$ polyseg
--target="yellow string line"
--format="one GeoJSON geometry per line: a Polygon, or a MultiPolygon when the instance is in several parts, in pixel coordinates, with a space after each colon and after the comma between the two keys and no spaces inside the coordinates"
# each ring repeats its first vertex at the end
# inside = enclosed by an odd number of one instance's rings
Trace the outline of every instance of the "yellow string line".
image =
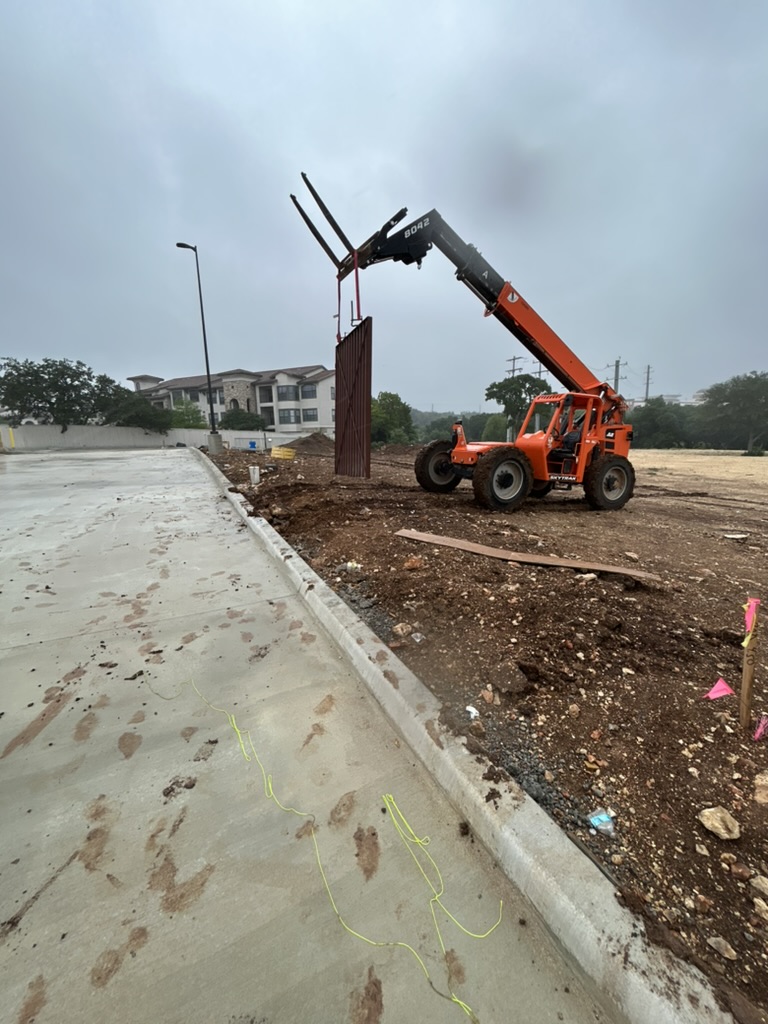
{"type": "MultiPolygon", "coordinates": [[[[245,737],[262,775],[265,797],[273,802],[283,811],[308,819],[317,865],[332,909],[340,924],[350,935],[373,947],[398,947],[409,951],[416,959],[433,991],[461,1008],[474,1024],[481,1024],[469,1005],[464,1002],[449,988],[450,998],[437,989],[422,958],[410,944],[400,941],[382,941],[374,940],[356,931],[343,918],[334,899],[322,862],[316,836],[314,815],[283,804],[274,792],[272,775],[268,774],[256,750],[249,730],[240,731],[234,714],[211,703],[199,689],[193,679],[190,684],[198,696],[212,710],[223,715],[236,735],[243,758],[250,763],[252,759],[246,750],[245,737]]],[[[393,826],[431,891],[430,910],[443,958],[447,962],[447,952],[435,910],[436,905],[461,932],[472,938],[486,939],[501,923],[504,903],[500,899],[499,916],[495,923],[484,933],[475,933],[465,928],[443,904],[442,899],[445,890],[442,875],[434,859],[426,848],[430,842],[429,837],[418,837],[399,808],[392,794],[384,794],[382,798],[393,826]],[[415,852],[414,847],[425,855],[435,872],[437,887],[429,877],[415,852]]],[[[166,696],[156,691],[145,677],[144,681],[151,692],[165,701],[180,697],[185,683],[182,683],[176,695],[166,696]]]]}

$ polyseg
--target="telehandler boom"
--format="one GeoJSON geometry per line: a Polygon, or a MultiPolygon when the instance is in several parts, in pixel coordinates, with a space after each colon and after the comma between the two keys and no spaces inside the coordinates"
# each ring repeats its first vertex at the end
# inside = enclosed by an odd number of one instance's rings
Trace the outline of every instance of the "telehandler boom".
{"type": "Polygon", "coordinates": [[[408,212],[403,208],[355,250],[303,173],[303,180],[348,252],[338,259],[292,194],[291,198],[304,220],[336,267],[339,281],[356,271],[386,260],[418,265],[434,246],[456,267],[455,276],[484,303],[485,315],[497,318],[567,390],[535,397],[514,442],[468,442],[460,420],[454,424],[451,438],[432,441],[416,456],[415,478],[426,491],[450,493],[463,479],[471,479],[476,500],[488,508],[512,511],[528,497],[542,498],[554,487],[565,490],[581,484],[588,504],[595,509],[618,510],[632,497],[636,475],[628,458],[632,436],[631,426],[623,420],[627,403],[607,382],[599,380],[511,285],[497,272],[474,246],[463,241],[435,209],[394,232],[408,212]]]}

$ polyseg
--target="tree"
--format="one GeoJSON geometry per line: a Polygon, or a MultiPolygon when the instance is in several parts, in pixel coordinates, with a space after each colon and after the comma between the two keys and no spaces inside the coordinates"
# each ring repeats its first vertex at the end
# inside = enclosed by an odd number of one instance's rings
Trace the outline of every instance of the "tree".
{"type": "Polygon", "coordinates": [[[507,429],[507,419],[503,412],[489,415],[484,428],[481,439],[483,441],[506,441],[507,429]]]}
{"type": "Polygon", "coordinates": [[[96,375],[93,370],[81,361],[59,360],[47,358],[37,362],[6,357],[0,361],[0,402],[11,410],[10,422],[16,426],[25,418],[30,417],[42,423],[56,423],[65,432],[69,425],[101,422],[104,411],[116,402],[122,388],[105,374],[96,375]]]}
{"type": "Polygon", "coordinates": [[[207,423],[199,407],[196,403],[184,399],[176,402],[172,414],[172,427],[182,429],[206,429],[207,423]]]}
{"type": "Polygon", "coordinates": [[[396,393],[380,392],[377,398],[371,398],[371,441],[382,443],[409,444],[414,442],[416,438],[416,432],[412,423],[410,407],[396,393]]]}
{"type": "Polygon", "coordinates": [[[219,427],[222,429],[252,431],[264,431],[266,428],[266,424],[263,418],[255,413],[240,409],[230,409],[220,416],[219,427]]]}
{"type": "Polygon", "coordinates": [[[172,413],[170,409],[157,407],[139,394],[121,387],[114,403],[103,415],[103,422],[112,425],[126,427],[138,427],[150,432],[165,434],[172,426],[172,413]]]}
{"type": "Polygon", "coordinates": [[[445,430],[441,431],[440,434],[434,434],[427,437],[427,434],[433,423],[449,421],[449,426],[448,431],[450,434],[450,426],[455,420],[455,413],[452,411],[426,411],[418,410],[412,407],[411,412],[412,422],[420,437],[427,440],[437,439],[438,436],[444,436],[445,430]]]}
{"type": "Polygon", "coordinates": [[[437,439],[450,437],[453,424],[457,417],[452,413],[434,418],[423,426],[420,432],[420,439],[427,442],[437,439]]]}
{"type": "Polygon", "coordinates": [[[698,408],[699,419],[702,439],[726,448],[745,448],[750,451],[764,445],[768,439],[768,372],[751,371],[747,374],[735,376],[726,381],[712,385],[704,392],[704,401],[698,408]]]}
{"type": "Polygon", "coordinates": [[[686,447],[695,441],[690,425],[691,415],[688,409],[676,403],[667,403],[661,396],[650,399],[642,406],[636,408],[626,417],[633,427],[633,444],[639,448],[660,448],[686,447]]]}
{"type": "Polygon", "coordinates": [[[527,411],[534,397],[540,394],[545,394],[551,389],[547,383],[538,377],[527,374],[520,374],[516,376],[510,376],[501,381],[493,382],[486,390],[485,396],[487,400],[492,400],[503,406],[505,415],[511,418],[516,430],[520,427],[527,411]]]}
{"type": "Polygon", "coordinates": [[[487,423],[492,414],[490,413],[464,411],[460,416],[467,440],[472,441],[477,441],[481,439],[487,423]]]}

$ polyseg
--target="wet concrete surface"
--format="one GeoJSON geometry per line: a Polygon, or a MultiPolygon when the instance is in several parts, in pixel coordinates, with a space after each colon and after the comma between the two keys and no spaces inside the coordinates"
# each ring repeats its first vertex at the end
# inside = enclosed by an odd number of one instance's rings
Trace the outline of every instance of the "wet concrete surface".
{"type": "Polygon", "coordinates": [[[439,1022],[468,1019],[451,991],[483,1022],[607,1021],[559,955],[530,907],[473,837],[252,534],[244,528],[191,452],[170,451],[0,456],[0,819],[0,968],[4,983],[4,1019],[15,1022],[154,1021],[212,1024],[439,1022]],[[442,954],[430,907],[431,889],[411,853],[436,886],[440,880],[421,847],[401,841],[383,795],[390,793],[417,836],[430,836],[428,849],[442,877],[444,905],[469,932],[483,933],[495,923],[503,899],[502,924],[486,939],[472,938],[435,909],[446,953],[442,954]],[[376,942],[410,944],[430,976],[404,945],[371,945],[349,933],[335,914],[318,865],[315,842],[332,897],[348,928],[376,942]],[[297,816],[266,797],[265,786],[285,805],[312,816],[297,816]]]}

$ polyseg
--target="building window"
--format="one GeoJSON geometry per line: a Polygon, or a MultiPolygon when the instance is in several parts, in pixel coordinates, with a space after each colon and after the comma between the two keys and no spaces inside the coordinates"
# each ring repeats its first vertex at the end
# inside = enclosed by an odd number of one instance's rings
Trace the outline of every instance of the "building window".
{"type": "Polygon", "coordinates": [[[272,404],[273,400],[272,386],[259,386],[259,403],[272,404]]]}
{"type": "Polygon", "coordinates": [[[246,410],[251,413],[251,399],[247,397],[246,402],[246,410]]]}
{"type": "Polygon", "coordinates": [[[260,415],[261,415],[267,427],[273,427],[275,424],[274,411],[274,407],[262,407],[260,415]]]}
{"type": "Polygon", "coordinates": [[[229,408],[232,410],[239,410],[240,406],[238,400],[234,397],[230,402],[229,408]]]}
{"type": "Polygon", "coordinates": [[[284,385],[277,387],[277,394],[278,402],[285,401],[299,401],[299,388],[295,385],[284,385]]]}
{"type": "Polygon", "coordinates": [[[335,422],[335,413],[336,411],[334,406],[331,411],[331,417],[333,422],[335,422]]]}
{"type": "Polygon", "coordinates": [[[315,408],[302,409],[302,418],[304,422],[318,422],[318,410],[319,409],[315,408]]]}
{"type": "Polygon", "coordinates": [[[190,389],[188,392],[189,401],[197,403],[199,400],[199,394],[198,390],[194,389],[190,389]]]}
{"type": "Polygon", "coordinates": [[[173,402],[175,402],[183,400],[183,390],[172,390],[171,394],[173,402]]]}
{"type": "Polygon", "coordinates": [[[336,396],[336,390],[334,386],[333,385],[330,389],[330,394],[331,400],[335,400],[336,396]]]}
{"type": "Polygon", "coordinates": [[[225,405],[225,399],[223,390],[218,390],[216,393],[216,399],[217,403],[221,405],[225,405]]]}
{"type": "Polygon", "coordinates": [[[317,396],[317,386],[314,384],[305,384],[301,386],[301,396],[302,400],[307,399],[315,399],[317,396]]]}
{"type": "Polygon", "coordinates": [[[292,424],[301,422],[301,414],[299,409],[279,409],[279,424],[292,424]]]}

